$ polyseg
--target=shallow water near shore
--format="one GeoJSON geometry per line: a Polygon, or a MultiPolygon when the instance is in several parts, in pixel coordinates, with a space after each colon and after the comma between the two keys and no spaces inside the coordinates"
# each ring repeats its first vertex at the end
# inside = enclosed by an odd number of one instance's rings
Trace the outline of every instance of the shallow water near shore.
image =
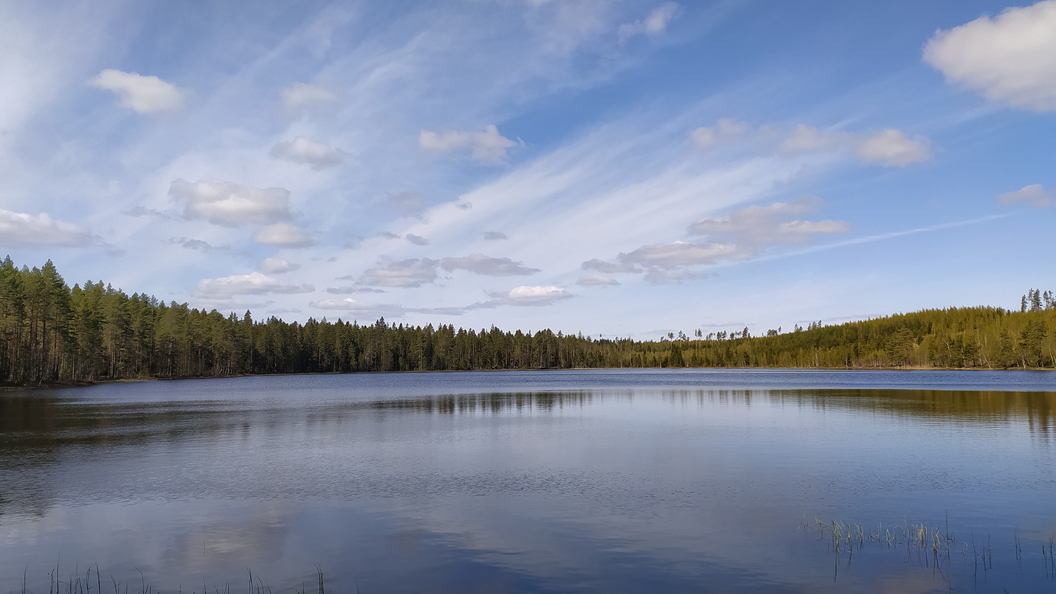
{"type": "Polygon", "coordinates": [[[1056,373],[979,371],[579,370],[573,371],[305,375],[111,384],[80,388],[0,391],[0,592],[21,592],[24,571],[28,592],[47,592],[52,570],[64,581],[92,565],[138,592],[141,582],[163,592],[247,588],[248,569],[275,592],[313,587],[318,565],[334,592],[610,592],[699,591],[841,592],[1056,591],[1056,566],[1051,549],[1056,528],[1056,373]]]}

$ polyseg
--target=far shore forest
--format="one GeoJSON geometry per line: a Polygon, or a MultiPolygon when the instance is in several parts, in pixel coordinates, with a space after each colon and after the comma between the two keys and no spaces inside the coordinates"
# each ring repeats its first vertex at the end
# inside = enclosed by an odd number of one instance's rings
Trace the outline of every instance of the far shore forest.
{"type": "Polygon", "coordinates": [[[8,256],[0,265],[0,383],[10,385],[158,378],[215,377],[248,374],[511,369],[706,367],[852,368],[1055,368],[1056,360],[1056,300],[1051,292],[1031,289],[1021,300],[1019,312],[991,306],[927,310],[829,326],[817,322],[788,331],[771,330],[762,336],[750,336],[748,329],[711,333],[671,334],[656,341],[598,338],[542,330],[532,333],[502,331],[494,327],[477,331],[446,325],[414,326],[377,321],[373,324],[309,319],[305,324],[274,318],[254,320],[248,311],[243,317],[202,310],[136,293],[129,295],[99,281],[69,286],[50,261],[39,268],[17,267],[8,256]]]}

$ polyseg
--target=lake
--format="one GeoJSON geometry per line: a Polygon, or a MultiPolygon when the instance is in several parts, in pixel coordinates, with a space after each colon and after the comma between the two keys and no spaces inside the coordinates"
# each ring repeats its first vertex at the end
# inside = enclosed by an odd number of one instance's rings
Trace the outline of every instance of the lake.
{"type": "Polygon", "coordinates": [[[100,568],[103,594],[117,581],[137,593],[144,583],[161,592],[248,591],[249,576],[275,593],[316,589],[317,567],[333,592],[841,592],[1056,591],[1056,373],[1006,371],[578,370],[277,376],[107,384],[84,388],[0,390],[0,591],[42,593],[50,589],[49,571],[65,582],[100,568]]]}

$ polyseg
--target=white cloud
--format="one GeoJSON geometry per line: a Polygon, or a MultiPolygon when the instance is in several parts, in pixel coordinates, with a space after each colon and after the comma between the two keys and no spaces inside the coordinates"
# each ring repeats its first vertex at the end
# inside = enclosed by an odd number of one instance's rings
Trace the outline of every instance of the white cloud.
{"type": "Polygon", "coordinates": [[[258,272],[254,272],[244,275],[237,275],[200,281],[196,290],[197,295],[205,297],[228,297],[239,294],[266,294],[273,293],[292,294],[313,292],[315,288],[310,284],[295,285],[282,283],[276,279],[258,272]]]}
{"type": "Polygon", "coordinates": [[[267,224],[290,218],[289,207],[289,190],[274,187],[265,189],[242,186],[222,181],[202,181],[191,183],[178,178],[170,186],[169,195],[176,201],[185,201],[184,218],[204,220],[217,225],[232,227],[248,224],[267,224]]]}
{"type": "Polygon", "coordinates": [[[439,133],[422,130],[419,134],[419,145],[422,149],[441,153],[459,150],[468,150],[472,159],[479,162],[491,164],[501,164],[508,158],[507,149],[520,144],[499,134],[496,125],[488,125],[481,131],[447,131],[439,133]]]}
{"type": "Polygon", "coordinates": [[[80,247],[104,244],[101,240],[91,235],[89,231],[74,224],[52,218],[46,213],[33,215],[0,209],[0,245],[13,248],[54,246],[59,247],[80,247]]]}
{"type": "Polygon", "coordinates": [[[294,110],[315,105],[328,103],[336,101],[338,98],[336,94],[327,88],[320,86],[301,83],[294,83],[282,89],[280,93],[283,105],[288,109],[294,110]]]}
{"type": "Polygon", "coordinates": [[[854,150],[865,163],[877,163],[887,166],[899,167],[918,162],[929,160],[932,154],[929,140],[920,136],[910,139],[903,132],[893,129],[887,129],[870,136],[859,138],[854,146],[854,150]]]}
{"type": "Polygon", "coordinates": [[[367,269],[360,277],[358,282],[363,285],[404,288],[415,288],[433,282],[437,275],[436,269],[439,261],[428,259],[409,259],[401,261],[389,262],[384,265],[367,269]]]}
{"type": "Polygon", "coordinates": [[[561,288],[554,286],[520,286],[514,288],[507,293],[494,295],[499,303],[507,305],[526,306],[540,306],[549,305],[572,297],[573,295],[561,288]]]}
{"type": "Polygon", "coordinates": [[[477,274],[489,276],[524,276],[534,274],[540,271],[539,269],[531,268],[525,266],[508,258],[496,258],[477,253],[458,258],[452,257],[442,258],[441,267],[446,271],[465,270],[477,274]]]}
{"type": "Polygon", "coordinates": [[[507,240],[508,238],[506,234],[501,232],[493,231],[486,231],[481,234],[482,239],[486,241],[494,241],[507,240]]]}
{"type": "Polygon", "coordinates": [[[899,167],[930,159],[932,155],[930,140],[919,135],[911,139],[901,131],[894,129],[886,129],[871,135],[863,135],[846,132],[825,132],[814,127],[801,124],[795,127],[778,145],[779,151],[791,154],[831,150],[851,150],[865,163],[876,163],[887,166],[899,167]]]}
{"type": "Polygon", "coordinates": [[[600,274],[583,276],[577,281],[577,285],[588,287],[596,287],[613,286],[621,284],[617,280],[609,276],[600,274]]]}
{"type": "Polygon", "coordinates": [[[734,139],[743,133],[747,127],[743,124],[730,119],[719,119],[714,127],[700,127],[694,130],[691,134],[691,140],[696,147],[703,150],[709,149],[717,145],[734,139]]]}
{"type": "Polygon", "coordinates": [[[140,113],[152,113],[180,108],[184,104],[185,92],[179,88],[154,76],[147,76],[110,69],[105,69],[88,81],[89,85],[112,91],[118,95],[121,105],[140,113]]]}
{"type": "Polygon", "coordinates": [[[293,263],[283,258],[267,258],[258,265],[257,269],[264,273],[279,274],[294,271],[301,268],[300,264],[293,263]]]}
{"type": "Polygon", "coordinates": [[[377,306],[350,298],[343,299],[326,299],[310,303],[311,306],[320,309],[342,311],[373,311],[377,306]]]}
{"type": "Polygon", "coordinates": [[[406,240],[415,245],[424,246],[429,244],[429,241],[424,237],[414,234],[407,234],[405,237],[406,240]]]}
{"type": "Polygon", "coordinates": [[[645,19],[621,25],[618,31],[619,38],[622,43],[635,36],[644,34],[649,35],[656,35],[664,32],[669,24],[680,12],[680,6],[673,2],[668,2],[661,5],[651,12],[645,19]]]}
{"type": "Polygon", "coordinates": [[[345,156],[344,151],[313,141],[298,135],[293,141],[285,141],[277,143],[270,151],[272,157],[289,161],[295,163],[309,166],[314,170],[319,170],[339,165],[345,156]]]}
{"type": "Polygon", "coordinates": [[[1003,194],[997,197],[1002,204],[1026,203],[1036,206],[1046,206],[1052,204],[1056,197],[1053,192],[1044,190],[1040,184],[1034,184],[1023,187],[1019,190],[1003,194]]]}
{"type": "Polygon", "coordinates": [[[1056,110],[1056,0],[1047,0],[1028,7],[1009,8],[996,18],[982,17],[953,29],[937,31],[924,47],[923,60],[942,72],[948,82],[965,86],[980,92],[990,100],[1038,112],[1056,110]]]}
{"type": "Polygon", "coordinates": [[[277,223],[263,227],[256,232],[254,236],[254,240],[260,243],[289,248],[302,248],[311,246],[315,243],[311,238],[308,233],[295,226],[284,223],[277,223]]]}
{"type": "Polygon", "coordinates": [[[807,242],[813,235],[846,233],[851,229],[847,222],[828,220],[819,221],[791,220],[787,219],[814,211],[821,201],[817,199],[806,198],[787,203],[778,202],[766,206],[754,205],[734,211],[726,218],[704,218],[693,223],[689,228],[690,234],[728,238],[741,247],[750,249],[766,244],[795,244],[807,242]]]}

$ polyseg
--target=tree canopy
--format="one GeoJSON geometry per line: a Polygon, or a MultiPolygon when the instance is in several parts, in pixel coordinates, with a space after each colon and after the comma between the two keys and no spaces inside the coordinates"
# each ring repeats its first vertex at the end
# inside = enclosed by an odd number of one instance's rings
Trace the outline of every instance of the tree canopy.
{"type": "Polygon", "coordinates": [[[830,326],[818,322],[786,333],[774,330],[752,338],[747,329],[703,335],[698,329],[691,339],[681,332],[657,341],[594,338],[543,330],[532,333],[503,331],[494,327],[477,331],[446,325],[411,326],[378,320],[372,324],[310,319],[302,324],[272,317],[256,322],[248,311],[240,318],[136,293],[130,296],[106,283],[91,281],[69,287],[50,260],[39,268],[17,267],[8,256],[0,265],[0,382],[10,384],[150,378],[212,377],[246,374],[441,370],[655,367],[798,367],[845,368],[931,367],[940,368],[1056,368],[1056,305],[1050,292],[1031,289],[1021,300],[1021,312],[985,307],[928,310],[830,326]]]}

